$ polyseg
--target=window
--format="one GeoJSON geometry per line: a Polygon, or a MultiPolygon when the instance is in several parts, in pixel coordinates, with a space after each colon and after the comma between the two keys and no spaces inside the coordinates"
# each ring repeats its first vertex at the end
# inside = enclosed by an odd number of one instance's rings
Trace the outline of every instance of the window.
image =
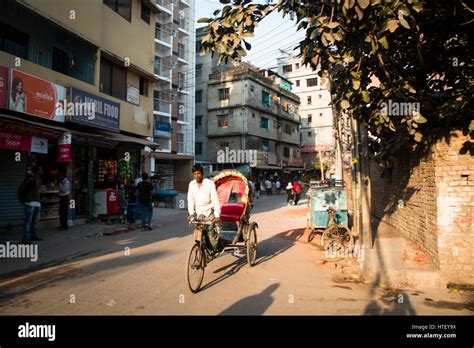
{"type": "Polygon", "coordinates": [[[204,91],[200,90],[196,90],[195,98],[195,102],[198,103],[202,103],[202,92],[204,91]]]}
{"type": "Polygon", "coordinates": [[[223,148],[229,147],[229,142],[220,142],[220,147],[223,148]]]}
{"type": "Polygon", "coordinates": [[[219,115],[217,116],[218,120],[218,127],[221,128],[227,128],[228,126],[228,115],[219,115]]]}
{"type": "Polygon", "coordinates": [[[114,11],[124,18],[129,21],[131,21],[131,14],[132,0],[103,0],[104,4],[106,5],[114,11]]]}
{"type": "Polygon", "coordinates": [[[202,155],[202,142],[196,142],[195,145],[195,155],[202,155]]]}
{"type": "Polygon", "coordinates": [[[300,87],[300,80],[296,80],[295,83],[296,81],[296,87],[300,87]]]}
{"type": "Polygon", "coordinates": [[[250,85],[250,89],[253,93],[254,89],[254,86],[252,85],[250,85]]]}
{"type": "Polygon", "coordinates": [[[311,137],[312,135],[311,131],[308,132],[308,137],[311,137]]]}
{"type": "Polygon", "coordinates": [[[139,85],[140,95],[142,95],[146,97],[148,97],[148,89],[149,81],[146,79],[140,76],[139,85]]]}
{"type": "Polygon", "coordinates": [[[53,47],[53,54],[52,69],[58,72],[68,75],[69,69],[69,58],[67,53],[55,47],[53,47]]]}
{"type": "Polygon", "coordinates": [[[291,65],[287,65],[283,66],[283,73],[287,73],[292,72],[292,65],[290,64],[291,65]]]}
{"type": "Polygon", "coordinates": [[[230,98],[230,88],[223,88],[218,90],[219,94],[219,100],[226,100],[230,98]]]}
{"type": "Polygon", "coordinates": [[[291,136],[292,132],[292,126],[288,124],[285,124],[285,132],[286,134],[290,134],[291,136]]]}
{"type": "Polygon", "coordinates": [[[319,116],[322,117],[323,115],[323,113],[320,113],[319,116]]]}
{"type": "Polygon", "coordinates": [[[312,122],[312,115],[310,114],[308,114],[308,124],[311,124],[312,122]]]}
{"type": "Polygon", "coordinates": [[[313,97],[309,96],[307,98],[307,105],[311,105],[312,103],[312,98],[313,97]]]}
{"type": "Polygon", "coordinates": [[[270,103],[270,94],[267,92],[266,91],[262,91],[262,104],[264,105],[268,105],[269,107],[270,103]]]}
{"type": "Polygon", "coordinates": [[[0,22],[0,51],[4,51],[13,55],[24,59],[28,59],[28,48],[29,36],[14,28],[4,24],[0,22]]]}
{"type": "Polygon", "coordinates": [[[200,50],[202,40],[198,40],[197,42],[196,40],[196,52],[197,54],[200,50]]]}
{"type": "Polygon", "coordinates": [[[261,123],[260,127],[266,129],[270,128],[269,127],[269,119],[265,117],[261,117],[261,123]]]}
{"type": "Polygon", "coordinates": [[[297,71],[300,67],[300,64],[299,63],[295,63],[295,68],[297,71]]]}
{"type": "Polygon", "coordinates": [[[195,125],[195,129],[198,129],[202,127],[202,120],[203,116],[202,115],[198,115],[197,117],[196,115],[195,125]]]}
{"type": "Polygon", "coordinates": [[[283,155],[285,158],[289,158],[290,154],[290,149],[288,147],[284,147],[283,150],[283,155]]]}
{"type": "Polygon", "coordinates": [[[255,114],[253,112],[252,114],[252,118],[255,118],[255,114]]]}
{"type": "Polygon", "coordinates": [[[202,64],[197,64],[196,67],[196,79],[202,79],[202,64]]]}
{"type": "Polygon", "coordinates": [[[100,91],[120,99],[126,100],[127,80],[127,73],[125,68],[106,59],[102,57],[101,60],[100,83],[100,91]]]}
{"type": "Polygon", "coordinates": [[[141,19],[145,21],[148,24],[150,24],[150,9],[142,3],[141,6],[141,19]]]}
{"type": "Polygon", "coordinates": [[[318,85],[318,79],[316,78],[311,78],[306,80],[307,82],[307,87],[313,87],[318,85]]]}
{"type": "Polygon", "coordinates": [[[181,43],[178,43],[178,57],[184,59],[185,59],[185,45],[181,43]]]}
{"type": "Polygon", "coordinates": [[[185,88],[185,74],[183,73],[178,73],[178,89],[182,89],[181,90],[185,88]]]}
{"type": "Polygon", "coordinates": [[[269,150],[269,139],[261,139],[262,149],[264,152],[268,152],[269,150]]]}

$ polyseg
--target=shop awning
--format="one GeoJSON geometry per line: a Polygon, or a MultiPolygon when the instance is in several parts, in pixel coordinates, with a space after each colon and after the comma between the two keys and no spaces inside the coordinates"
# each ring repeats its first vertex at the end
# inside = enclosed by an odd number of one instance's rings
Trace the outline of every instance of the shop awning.
{"type": "Polygon", "coordinates": [[[305,169],[304,167],[290,167],[288,168],[287,169],[287,170],[292,171],[301,171],[305,169]]]}
{"type": "Polygon", "coordinates": [[[122,142],[133,143],[145,146],[153,145],[157,145],[156,144],[142,138],[125,135],[124,134],[108,132],[104,131],[100,131],[100,135],[101,134],[107,139],[118,142],[122,142]]]}

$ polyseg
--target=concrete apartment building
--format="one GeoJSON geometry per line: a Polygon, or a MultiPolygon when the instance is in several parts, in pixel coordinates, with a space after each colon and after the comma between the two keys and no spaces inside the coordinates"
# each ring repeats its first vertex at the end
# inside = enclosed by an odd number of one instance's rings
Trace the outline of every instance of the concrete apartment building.
{"type": "Polygon", "coordinates": [[[71,198],[75,200],[75,218],[92,217],[95,213],[94,194],[97,190],[116,187],[119,178],[126,184],[143,170],[142,148],[150,143],[147,138],[153,136],[153,125],[154,39],[156,16],[160,10],[152,0],[48,0],[1,0],[0,5],[0,160],[2,167],[0,174],[0,226],[11,226],[22,223],[23,209],[16,196],[16,190],[28,171],[36,164],[44,167],[41,220],[51,219],[57,225],[57,207],[55,185],[59,171],[67,171],[71,185],[71,198]],[[94,118],[77,112],[73,114],[57,106],[83,102],[96,107],[94,118]]]}
{"type": "MultiPolygon", "coordinates": [[[[282,175],[284,170],[289,174],[291,169],[301,169],[298,128],[299,124],[299,117],[298,113],[299,103],[298,97],[281,86],[285,84],[281,77],[273,72],[257,68],[247,63],[241,63],[237,66],[220,67],[211,69],[212,63],[205,64],[201,63],[206,74],[211,70],[206,87],[205,83],[201,84],[203,96],[200,111],[203,115],[207,110],[207,122],[203,121],[196,126],[207,123],[207,158],[201,157],[213,165],[214,170],[228,167],[249,164],[244,162],[230,164],[218,163],[217,152],[226,148],[230,150],[256,150],[258,154],[258,159],[251,171],[253,176],[261,174],[268,175],[276,172],[282,175]]],[[[204,148],[200,141],[196,141],[196,149],[204,148]]],[[[205,137],[203,132],[201,139],[205,137]]]]}
{"type": "Polygon", "coordinates": [[[334,122],[334,115],[332,107],[328,104],[331,102],[331,97],[327,79],[320,78],[318,74],[309,67],[303,65],[300,58],[293,56],[278,59],[278,72],[289,79],[292,84],[292,92],[299,96],[301,103],[300,109],[301,125],[300,133],[302,157],[305,164],[305,169],[320,169],[319,165],[320,157],[318,151],[322,152],[321,156],[324,162],[328,164],[328,168],[331,172],[335,173],[334,161],[331,160],[330,153],[335,151],[334,122]]]}
{"type": "Polygon", "coordinates": [[[195,37],[194,14],[194,0],[155,0],[159,11],[156,19],[154,40],[155,44],[154,57],[154,73],[156,80],[153,91],[154,141],[160,147],[148,155],[147,167],[151,172],[162,176],[161,187],[167,189],[174,189],[186,191],[190,176],[191,167],[194,161],[194,101],[195,79],[195,37]]]}

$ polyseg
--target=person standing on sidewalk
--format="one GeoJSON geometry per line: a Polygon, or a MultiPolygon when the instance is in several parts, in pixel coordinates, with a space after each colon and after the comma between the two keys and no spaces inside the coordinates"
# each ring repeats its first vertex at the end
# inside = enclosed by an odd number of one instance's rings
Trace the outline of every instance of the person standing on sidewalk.
{"type": "Polygon", "coordinates": [[[69,206],[70,184],[68,178],[64,172],[60,172],[59,177],[59,200],[60,198],[59,207],[59,213],[60,225],[59,230],[68,230],[68,216],[69,206]]]}
{"type": "Polygon", "coordinates": [[[18,197],[21,203],[24,204],[24,208],[25,216],[23,228],[23,238],[22,243],[29,244],[33,241],[40,241],[44,239],[38,237],[37,232],[37,225],[40,218],[41,205],[40,200],[40,194],[39,192],[41,184],[41,178],[43,171],[40,166],[34,166],[32,169],[32,173],[27,176],[18,189],[18,197]]]}
{"type": "Polygon", "coordinates": [[[277,179],[275,184],[276,188],[277,195],[279,195],[281,192],[281,188],[282,184],[280,180],[281,179],[277,179]]]}
{"type": "Polygon", "coordinates": [[[269,178],[267,178],[267,180],[265,182],[265,186],[267,191],[267,195],[268,197],[272,195],[272,187],[273,185],[269,178]]]}
{"type": "Polygon", "coordinates": [[[287,201],[285,202],[289,203],[292,198],[293,194],[293,186],[291,182],[288,182],[287,186],[286,187],[287,197],[287,201]]]}
{"type": "Polygon", "coordinates": [[[151,226],[151,222],[153,213],[152,196],[153,186],[151,182],[149,181],[149,177],[147,173],[142,173],[142,181],[139,182],[137,186],[138,194],[138,200],[140,208],[141,219],[142,225],[142,231],[148,230],[152,230],[151,226]]]}

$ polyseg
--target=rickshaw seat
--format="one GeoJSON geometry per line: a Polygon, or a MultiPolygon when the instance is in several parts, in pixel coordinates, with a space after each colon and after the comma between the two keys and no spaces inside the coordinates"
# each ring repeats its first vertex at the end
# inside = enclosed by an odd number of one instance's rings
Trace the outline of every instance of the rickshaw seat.
{"type": "Polygon", "coordinates": [[[239,221],[244,212],[246,207],[245,203],[224,203],[221,207],[220,217],[222,222],[234,222],[239,221]]]}

